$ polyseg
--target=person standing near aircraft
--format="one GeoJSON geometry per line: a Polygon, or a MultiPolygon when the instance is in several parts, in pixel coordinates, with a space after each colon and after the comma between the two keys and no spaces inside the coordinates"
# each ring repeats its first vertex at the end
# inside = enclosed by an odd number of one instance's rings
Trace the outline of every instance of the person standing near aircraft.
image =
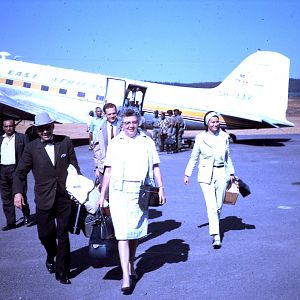
{"type": "Polygon", "coordinates": [[[185,172],[184,178],[183,180],[186,185],[189,183],[189,179],[199,158],[198,179],[205,199],[209,224],[209,232],[213,239],[213,246],[216,250],[221,247],[221,241],[219,223],[223,201],[225,194],[227,183],[230,179],[231,183],[235,180],[234,169],[230,155],[229,148],[229,135],[220,129],[219,114],[213,111],[208,111],[204,117],[204,122],[207,127],[206,131],[199,133],[196,137],[194,146],[188,163],[185,172]]]}
{"type": "Polygon", "coordinates": [[[69,276],[70,268],[70,246],[68,229],[72,202],[66,190],[67,169],[71,163],[80,174],[80,170],[72,143],[69,137],[53,135],[54,126],[54,122],[46,112],[36,114],[34,126],[36,127],[39,137],[26,146],[20,161],[14,175],[13,187],[14,203],[16,207],[21,208],[24,203],[24,194],[25,190],[24,183],[29,172],[32,171],[35,181],[35,198],[38,236],[47,253],[46,267],[50,274],[55,272],[55,278],[63,284],[70,284],[69,276]]]}
{"type": "Polygon", "coordinates": [[[160,124],[160,120],[158,110],[156,110],[155,109],[154,114],[151,124],[152,124],[152,138],[153,138],[157,151],[159,148],[159,138],[160,124]]]}
{"type": "Polygon", "coordinates": [[[94,111],[93,110],[89,111],[89,113],[87,119],[87,132],[88,132],[90,131],[90,127],[93,119],[94,117],[94,111]]]}
{"type": "Polygon", "coordinates": [[[162,152],[165,150],[165,141],[168,136],[168,131],[170,127],[170,120],[165,117],[165,113],[163,112],[161,112],[161,116],[159,124],[160,128],[159,133],[159,140],[160,138],[159,149],[160,147],[159,151],[162,152]]]}
{"type": "MultiPolygon", "coordinates": [[[[121,131],[121,129],[117,115],[117,109],[115,104],[111,103],[106,103],[103,108],[105,116],[105,120],[101,124],[100,128],[99,128],[95,138],[94,145],[94,152],[95,174],[96,178],[99,178],[101,184],[103,178],[104,170],[104,163],[106,155],[108,145],[113,138],[121,131]]],[[[108,192],[106,195],[106,200],[108,200],[108,192]]]]}
{"type": "Polygon", "coordinates": [[[176,122],[177,122],[176,118],[173,113],[173,110],[168,110],[167,113],[167,118],[169,122],[168,137],[173,139],[175,142],[176,136],[176,122]]]}
{"type": "Polygon", "coordinates": [[[92,141],[90,138],[90,128],[92,121],[94,117],[94,111],[92,110],[88,112],[90,113],[89,114],[87,120],[87,131],[89,134],[89,150],[92,150],[93,149],[91,145],[92,141]]]}
{"type": "Polygon", "coordinates": [[[138,130],[138,126],[140,119],[140,114],[137,108],[131,107],[126,107],[121,114],[122,122],[122,132],[112,140],[108,147],[105,163],[105,171],[100,195],[99,204],[102,208],[105,199],[104,196],[107,191],[109,185],[110,209],[116,237],[118,241],[118,246],[123,278],[121,291],[125,294],[130,294],[133,289],[133,281],[137,280],[137,275],[134,266],[135,255],[138,244],[138,239],[147,235],[148,223],[148,208],[143,208],[139,206],[138,201],[141,183],[144,183],[148,174],[150,182],[154,182],[154,178],[159,188],[159,201],[161,205],[165,203],[166,199],[159,165],[160,161],[153,140],[145,135],[143,132],[138,130]]]}
{"type": "MultiPolygon", "coordinates": [[[[3,204],[3,209],[6,219],[7,225],[2,228],[2,231],[5,231],[16,228],[16,216],[13,198],[12,188],[13,184],[13,175],[23,153],[25,146],[29,141],[27,135],[19,133],[15,131],[15,119],[8,119],[3,121],[3,126],[4,134],[0,138],[1,155],[0,176],[0,182],[1,196],[3,204]]],[[[28,204],[26,195],[27,185],[27,180],[24,184],[24,204],[20,207],[22,210],[24,218],[23,224],[29,224],[31,220],[30,217],[30,209],[28,204]]]]}
{"type": "Polygon", "coordinates": [[[181,115],[181,111],[178,110],[180,109],[174,109],[174,115],[176,119],[176,135],[175,133],[176,139],[176,147],[175,152],[176,152],[180,151],[182,144],[182,140],[184,129],[185,126],[183,117],[181,115]]]}
{"type": "Polygon", "coordinates": [[[103,120],[102,114],[102,110],[100,107],[96,107],[95,111],[96,115],[97,116],[94,116],[90,124],[89,129],[89,149],[93,149],[94,147],[94,142],[98,133],[100,127],[103,120]]]}

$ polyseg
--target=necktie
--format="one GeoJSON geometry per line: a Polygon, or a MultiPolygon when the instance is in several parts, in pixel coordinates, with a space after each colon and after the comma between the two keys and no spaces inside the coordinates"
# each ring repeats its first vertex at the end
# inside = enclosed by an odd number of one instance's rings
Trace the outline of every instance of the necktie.
{"type": "Polygon", "coordinates": [[[41,141],[44,146],[49,145],[53,145],[54,143],[53,139],[49,140],[45,140],[47,141],[43,140],[41,141]]]}
{"type": "Polygon", "coordinates": [[[114,137],[114,133],[113,126],[111,123],[111,139],[115,138],[114,137]]]}

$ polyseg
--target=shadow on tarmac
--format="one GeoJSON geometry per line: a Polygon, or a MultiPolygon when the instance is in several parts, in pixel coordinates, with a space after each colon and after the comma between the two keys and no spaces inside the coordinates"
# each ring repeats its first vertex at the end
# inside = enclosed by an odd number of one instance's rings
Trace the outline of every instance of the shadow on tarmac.
{"type": "MultiPolygon", "coordinates": [[[[136,270],[138,278],[133,288],[134,288],[136,283],[141,280],[144,274],[155,271],[163,267],[166,263],[172,264],[176,263],[185,262],[188,260],[188,255],[190,248],[188,244],[184,243],[184,240],[178,239],[171,239],[167,243],[155,245],[146,250],[145,252],[138,256],[135,260],[139,260],[136,265],[136,270]]],[[[121,268],[122,267],[118,266],[111,270],[105,275],[103,279],[110,280],[122,280],[122,273],[121,268]]]]}
{"type": "Polygon", "coordinates": [[[250,139],[238,140],[234,143],[239,144],[254,146],[260,146],[277,147],[281,147],[286,145],[283,143],[290,141],[290,139],[288,138],[266,138],[262,139],[250,139]]]}
{"type": "MultiPolygon", "coordinates": [[[[86,270],[91,267],[96,268],[109,267],[113,267],[117,265],[119,265],[119,260],[117,250],[117,242],[115,245],[115,250],[111,255],[110,257],[102,260],[97,259],[93,259],[89,257],[89,246],[86,246],[71,252],[71,267],[70,278],[74,278],[78,276],[78,275],[86,270]]],[[[120,273],[121,278],[118,279],[122,279],[122,274],[120,273]]]]}
{"type": "Polygon", "coordinates": [[[155,245],[146,250],[143,254],[139,255],[136,259],[139,260],[136,266],[136,271],[138,275],[139,281],[143,276],[146,273],[152,272],[162,267],[167,263],[171,264],[175,263],[186,262],[188,259],[188,255],[190,248],[188,244],[184,243],[184,240],[180,239],[171,239],[167,243],[155,245]]]}
{"type": "Polygon", "coordinates": [[[147,236],[139,240],[139,244],[144,243],[150,240],[162,235],[167,232],[177,229],[181,226],[181,222],[178,222],[174,220],[164,220],[166,221],[155,222],[149,223],[148,228],[148,232],[149,232],[147,236]]]}
{"type": "MultiPolygon", "coordinates": [[[[222,240],[226,232],[228,232],[232,230],[241,230],[252,229],[256,229],[255,225],[249,224],[242,222],[242,218],[239,218],[235,216],[229,216],[225,218],[220,220],[220,235],[222,240]]],[[[200,225],[198,225],[198,229],[199,228],[205,227],[209,225],[209,223],[204,223],[200,225]]]]}
{"type": "MultiPolygon", "coordinates": [[[[167,263],[177,263],[187,261],[189,248],[189,245],[183,243],[184,241],[180,239],[173,239],[164,244],[155,245],[151,247],[142,254],[138,256],[135,260],[139,260],[136,266],[136,271],[138,275],[138,280],[140,280],[145,273],[154,271],[162,267],[167,263]]],[[[145,237],[139,240],[139,244],[144,243],[160,236],[167,232],[174,230],[180,227],[181,223],[174,220],[166,220],[161,222],[154,222],[149,224],[148,229],[149,234],[145,237]]],[[[119,265],[107,272],[103,279],[108,280],[122,280],[122,273],[121,268],[119,265]]],[[[160,217],[161,213],[162,212],[151,209],[149,212],[151,216],[151,218],[160,217]]]]}
{"type": "Polygon", "coordinates": [[[232,230],[241,230],[252,229],[256,229],[255,225],[243,223],[242,218],[239,218],[235,216],[229,216],[225,218],[220,220],[220,232],[221,238],[222,240],[226,232],[228,232],[232,230]]]}
{"type": "MultiPolygon", "coordinates": [[[[144,273],[154,271],[162,266],[166,263],[175,263],[185,261],[187,260],[187,256],[189,249],[189,245],[183,244],[183,240],[174,239],[174,240],[169,241],[165,244],[157,245],[151,247],[144,253],[137,257],[136,259],[140,259],[137,265],[137,272],[140,279],[144,273]]],[[[122,280],[122,273],[119,261],[117,249],[117,244],[115,252],[109,260],[106,259],[102,261],[90,259],[88,246],[86,246],[76,250],[71,253],[71,269],[70,278],[74,278],[90,267],[96,268],[109,267],[115,267],[106,273],[103,279],[108,280],[122,280]]],[[[149,224],[148,229],[149,234],[146,237],[139,240],[139,244],[144,243],[157,237],[180,227],[181,223],[174,220],[165,220],[158,222],[153,222],[149,224]]],[[[149,209],[149,219],[160,218],[163,212],[154,209],[149,209]]]]}

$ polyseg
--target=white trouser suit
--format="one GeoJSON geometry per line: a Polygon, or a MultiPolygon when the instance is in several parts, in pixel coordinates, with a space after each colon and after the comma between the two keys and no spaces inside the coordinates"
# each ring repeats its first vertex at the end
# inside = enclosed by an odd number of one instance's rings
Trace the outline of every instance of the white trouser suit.
{"type": "Polygon", "coordinates": [[[192,153],[186,168],[185,173],[186,176],[190,177],[199,158],[198,177],[198,181],[203,192],[206,204],[209,223],[209,231],[210,235],[215,235],[219,234],[219,222],[221,210],[226,188],[227,182],[230,178],[230,174],[234,174],[234,168],[230,157],[229,148],[229,138],[228,134],[220,130],[214,135],[213,135],[206,131],[201,133],[196,136],[195,142],[192,153]]]}
{"type": "Polygon", "coordinates": [[[225,167],[219,167],[221,168],[214,167],[213,172],[212,179],[210,184],[206,183],[200,182],[201,189],[202,189],[206,204],[207,212],[209,223],[209,235],[220,235],[219,228],[219,223],[223,201],[225,195],[226,187],[227,181],[226,183],[225,167]]]}

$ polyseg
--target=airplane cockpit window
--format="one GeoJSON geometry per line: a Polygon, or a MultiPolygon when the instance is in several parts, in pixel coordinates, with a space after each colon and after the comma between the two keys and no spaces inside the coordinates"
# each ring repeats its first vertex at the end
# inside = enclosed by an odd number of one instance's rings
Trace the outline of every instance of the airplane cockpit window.
{"type": "Polygon", "coordinates": [[[6,84],[11,85],[13,85],[13,80],[9,79],[6,79],[6,84]]]}

